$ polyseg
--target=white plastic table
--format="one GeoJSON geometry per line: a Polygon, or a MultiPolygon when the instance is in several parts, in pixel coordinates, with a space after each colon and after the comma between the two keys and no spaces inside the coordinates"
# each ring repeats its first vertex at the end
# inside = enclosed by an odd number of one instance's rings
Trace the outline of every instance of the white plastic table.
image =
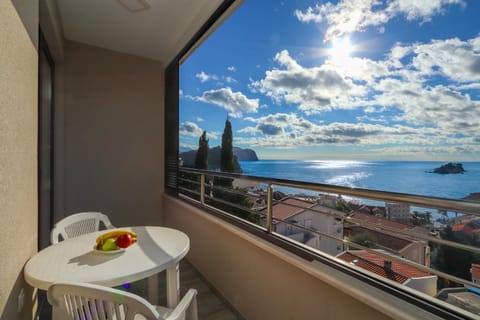
{"type": "MultiPolygon", "coordinates": [[[[35,254],[27,263],[24,269],[25,281],[32,286],[47,291],[49,286],[55,282],[66,281],[76,281],[97,284],[112,287],[139,280],[155,275],[166,269],[167,303],[168,307],[175,308],[179,298],[179,263],[189,250],[189,238],[182,232],[171,228],[146,226],[148,227],[129,227],[120,229],[132,230],[137,233],[137,242],[118,254],[108,254],[94,251],[95,240],[98,236],[106,232],[106,230],[87,234],[74,238],[69,239],[48,247],[35,254]]],[[[149,292],[150,300],[158,300],[158,292],[154,290],[149,292]]],[[[155,287],[149,283],[149,290],[155,287]]]]}

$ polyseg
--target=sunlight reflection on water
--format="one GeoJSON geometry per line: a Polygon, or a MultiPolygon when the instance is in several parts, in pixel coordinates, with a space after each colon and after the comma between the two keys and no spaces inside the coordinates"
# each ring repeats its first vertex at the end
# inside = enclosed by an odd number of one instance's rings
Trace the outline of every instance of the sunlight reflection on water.
{"type": "Polygon", "coordinates": [[[327,169],[348,168],[362,167],[370,164],[367,162],[360,161],[344,160],[313,160],[309,161],[304,161],[310,164],[310,163],[313,165],[309,165],[308,168],[317,169],[327,169]]]}

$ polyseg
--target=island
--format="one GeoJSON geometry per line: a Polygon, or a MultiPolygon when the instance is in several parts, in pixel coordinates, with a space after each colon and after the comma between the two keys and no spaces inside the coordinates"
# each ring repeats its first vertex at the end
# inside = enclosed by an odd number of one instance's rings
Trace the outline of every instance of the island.
{"type": "Polygon", "coordinates": [[[434,169],[433,173],[442,174],[463,174],[465,171],[462,164],[460,163],[453,163],[451,162],[434,169]]]}

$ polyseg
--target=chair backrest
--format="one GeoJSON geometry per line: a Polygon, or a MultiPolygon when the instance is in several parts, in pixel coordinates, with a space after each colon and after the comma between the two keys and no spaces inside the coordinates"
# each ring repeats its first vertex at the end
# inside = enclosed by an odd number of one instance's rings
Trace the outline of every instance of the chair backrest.
{"type": "Polygon", "coordinates": [[[75,320],[79,319],[120,320],[133,320],[136,315],[141,315],[148,320],[176,320],[185,319],[198,320],[198,314],[196,296],[198,292],[194,289],[189,289],[182,299],[173,310],[165,308],[151,305],[148,301],[134,294],[120,290],[92,284],[73,282],[63,282],[51,285],[48,290],[47,297],[50,304],[55,308],[61,309],[65,315],[62,319],[66,319],[75,320]],[[157,310],[156,307],[165,315],[165,319],[157,310]]]}
{"type": "Polygon", "coordinates": [[[148,320],[157,320],[162,318],[155,308],[146,300],[134,294],[120,290],[92,284],[68,282],[56,283],[50,286],[47,293],[47,297],[50,304],[55,308],[60,308],[63,312],[65,317],[72,320],[82,319],[119,320],[133,320],[136,315],[140,314],[148,320]]]}
{"type": "Polygon", "coordinates": [[[51,243],[54,244],[60,241],[59,237],[61,236],[63,240],[76,237],[85,234],[97,231],[100,229],[100,221],[104,224],[107,229],[111,229],[114,228],[109,219],[106,215],[100,212],[83,212],[70,215],[57,222],[51,232],[51,243]]]}

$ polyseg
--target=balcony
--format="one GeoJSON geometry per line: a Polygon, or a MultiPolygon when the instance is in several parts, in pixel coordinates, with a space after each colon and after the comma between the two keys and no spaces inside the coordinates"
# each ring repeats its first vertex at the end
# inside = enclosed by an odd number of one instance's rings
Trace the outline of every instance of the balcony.
{"type": "MultiPolygon", "coordinates": [[[[408,203],[409,206],[426,208],[430,212],[437,210],[477,215],[479,203],[414,196],[403,194],[354,189],[292,181],[270,179],[181,168],[181,172],[189,173],[189,179],[180,178],[179,185],[182,200],[170,199],[166,202],[182,206],[182,210],[168,217],[167,221],[178,227],[202,216],[211,221],[230,229],[258,246],[275,250],[271,253],[286,260],[281,254],[297,253],[296,262],[301,269],[333,285],[352,299],[367,299],[371,308],[390,314],[395,314],[395,318],[415,317],[415,313],[405,314],[406,306],[396,309],[397,303],[412,303],[411,299],[420,299],[449,310],[455,310],[467,318],[478,312],[474,303],[469,306],[458,302],[452,304],[455,294],[446,300],[445,295],[450,289],[441,290],[446,280],[452,287],[454,282],[461,287],[478,288],[471,278],[465,279],[438,270],[439,261],[430,259],[430,248],[427,243],[447,246],[478,254],[479,248],[442,239],[436,234],[431,232],[433,225],[407,225],[373,215],[364,216],[360,211],[362,206],[357,206],[358,213],[353,212],[347,215],[343,212],[331,208],[334,204],[327,200],[347,198],[355,199],[354,204],[367,199],[392,206],[391,203],[408,203]],[[220,203],[225,206],[224,200],[212,197],[211,184],[206,182],[216,176],[251,181],[256,185],[263,185],[267,191],[258,191],[258,197],[264,196],[265,210],[258,209],[251,211],[258,216],[258,223],[248,222],[236,215],[221,213],[214,207],[220,203]],[[346,260],[348,269],[353,267],[356,271],[365,272],[376,281],[384,282],[389,289],[396,288],[405,291],[401,301],[391,302],[386,292],[378,293],[371,286],[339,272],[345,265],[346,260]],[[275,201],[272,196],[274,187],[298,187],[297,199],[318,199],[315,203],[296,201],[275,201]],[[352,234],[338,232],[339,224],[346,230],[364,229],[376,235],[375,247],[360,241],[355,241],[352,234]],[[335,224],[335,228],[316,228],[314,224],[307,226],[297,221],[302,215],[310,220],[312,214],[316,220],[320,217],[335,224]],[[335,246],[306,244],[305,238],[297,235],[307,233],[326,240],[335,242],[335,246]],[[290,207],[295,213],[293,219],[285,215],[285,207],[275,213],[277,204],[290,207]],[[191,218],[180,218],[190,206],[191,218]],[[348,280],[345,284],[326,275],[348,280]],[[345,252],[355,255],[353,259],[345,259],[345,252]],[[308,191],[320,192],[323,196],[313,196],[308,191]],[[401,268],[405,271],[404,275],[395,272],[401,268]],[[281,223],[290,227],[281,229],[281,223]],[[330,270],[323,264],[334,266],[330,270]],[[379,259],[381,264],[375,264],[375,259],[379,259]],[[411,279],[407,279],[409,273],[413,274],[411,279]],[[357,290],[363,290],[360,297],[357,290]],[[388,260],[389,266],[382,264],[388,260]],[[458,306],[462,307],[464,311],[459,311],[458,306]],[[210,215],[201,211],[208,210],[210,215]],[[337,246],[341,246],[341,250],[337,251],[337,246]],[[192,174],[197,174],[196,180],[192,174]],[[323,273],[318,274],[319,268],[323,273]]],[[[220,246],[211,242],[198,235],[198,241],[202,242],[202,248],[220,246]]],[[[229,250],[222,250],[221,257],[232,255],[231,250],[240,254],[241,250],[229,246],[229,250]]],[[[188,225],[185,230],[192,235],[197,232],[197,225],[188,225]]],[[[425,305],[415,312],[426,312],[425,305]]],[[[211,277],[216,278],[218,270],[214,270],[211,277]]],[[[214,283],[221,287],[226,284],[218,284],[216,279],[214,283]]],[[[250,249],[244,249],[246,257],[250,249]]],[[[221,242],[222,249],[228,245],[221,242]]],[[[177,211],[173,205],[170,210],[177,211]]],[[[377,209],[383,207],[377,203],[377,209]]],[[[234,193],[240,190],[229,190],[234,193]]],[[[368,282],[365,277],[362,282],[368,282]]]]}
{"type": "MultiPolygon", "coordinates": [[[[176,150],[164,128],[171,120],[165,101],[169,93],[178,94],[178,89],[163,76],[168,65],[190,43],[209,33],[238,6],[241,1],[174,1],[178,5],[158,13],[152,21],[169,22],[153,31],[147,26],[144,33],[129,34],[142,19],[136,12],[127,17],[125,12],[120,13],[121,28],[111,28],[110,38],[100,39],[102,28],[114,14],[105,10],[97,1],[46,1],[23,3],[8,0],[0,5],[0,18],[6,27],[0,29],[2,48],[0,56],[0,134],[2,138],[0,146],[0,215],[2,222],[0,273],[0,320],[32,319],[38,308],[37,292],[25,283],[22,273],[24,263],[47,242],[51,225],[66,214],[87,210],[104,211],[116,225],[165,225],[182,230],[190,237],[191,247],[187,260],[230,306],[244,319],[436,319],[435,313],[439,308],[453,319],[476,317],[466,311],[390,282],[390,292],[385,293],[384,279],[372,276],[366,283],[364,276],[340,261],[308,246],[300,237],[297,242],[274,232],[271,226],[276,217],[268,213],[262,216],[264,226],[250,223],[205,205],[205,192],[198,193],[198,199],[168,195],[163,184],[170,178],[163,168],[170,163],[163,149],[171,147],[176,150]],[[54,99],[51,122],[53,149],[45,152],[51,155],[52,173],[47,181],[39,173],[39,144],[38,79],[38,20],[55,66],[52,86],[54,99]],[[151,43],[146,33],[158,41],[156,49],[166,49],[154,58],[137,52],[151,43]],[[38,188],[52,189],[49,196],[39,201],[38,188]],[[50,208],[44,209],[45,199],[51,199],[50,208]],[[94,36],[87,41],[82,40],[84,34],[94,36]],[[433,302],[431,309],[424,308],[426,302],[433,302]],[[74,7],[84,4],[88,7],[74,7]]],[[[422,199],[367,192],[355,195],[387,200],[419,203],[422,199]]],[[[297,231],[325,237],[321,229],[311,229],[306,223],[290,225],[297,231]]],[[[418,204],[425,205],[439,204],[442,209],[455,208],[455,203],[436,201],[418,204]]],[[[341,246],[355,245],[342,237],[335,236],[334,243],[341,239],[341,246]]],[[[478,205],[458,210],[479,214],[478,205]]],[[[343,190],[322,187],[321,191],[336,193],[343,190]]],[[[108,10],[125,10],[119,5],[108,10]]],[[[200,310],[209,302],[201,302],[200,310]]]]}

